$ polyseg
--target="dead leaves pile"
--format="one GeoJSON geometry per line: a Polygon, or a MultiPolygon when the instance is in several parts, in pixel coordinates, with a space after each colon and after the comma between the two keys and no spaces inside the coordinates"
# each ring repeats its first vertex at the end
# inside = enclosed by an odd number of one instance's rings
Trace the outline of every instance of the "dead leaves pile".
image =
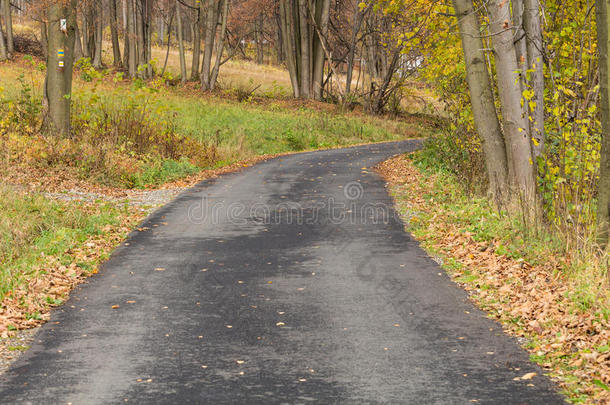
{"type": "MultiPolygon", "coordinates": [[[[120,215],[119,225],[106,225],[101,234],[90,238],[81,245],[64,252],[72,258],[70,265],[63,265],[55,256],[46,256],[43,264],[33,271],[31,276],[21,287],[10,292],[2,301],[0,305],[0,338],[9,337],[15,329],[19,330],[32,328],[40,325],[48,320],[51,308],[60,304],[67,299],[70,292],[75,286],[85,281],[87,277],[97,273],[97,267],[100,263],[125,237],[143,217],[144,213],[138,210],[131,210],[131,212],[120,215]],[[87,263],[95,266],[94,271],[86,271],[75,263],[87,263]]],[[[91,205],[92,210],[96,209],[91,205]]]]}
{"type": "Polygon", "coordinates": [[[450,217],[440,206],[423,198],[434,186],[434,178],[425,179],[407,156],[398,156],[379,165],[378,170],[390,184],[397,197],[404,197],[403,206],[398,207],[401,212],[425,212],[431,214],[431,219],[421,226],[426,227],[422,241],[433,249],[459,261],[469,273],[466,279],[461,271],[450,270],[452,278],[468,291],[472,300],[479,306],[501,322],[508,333],[528,339],[526,347],[534,359],[554,377],[572,399],[585,401],[589,403],[610,403],[610,349],[610,323],[594,311],[576,308],[569,297],[571,284],[558,270],[560,258],[546,257],[542,266],[531,266],[522,259],[514,259],[494,253],[499,241],[482,243],[474,241],[471,235],[451,222],[450,217]]]}

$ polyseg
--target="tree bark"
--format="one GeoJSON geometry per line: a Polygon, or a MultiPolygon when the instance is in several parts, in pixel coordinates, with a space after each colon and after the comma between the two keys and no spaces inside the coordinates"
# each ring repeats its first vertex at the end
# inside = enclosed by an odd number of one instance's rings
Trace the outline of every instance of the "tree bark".
{"type": "Polygon", "coordinates": [[[83,51],[81,39],[80,35],[80,31],[78,25],[78,19],[75,21],[77,21],[75,25],[75,41],[74,56],[74,60],[76,61],[80,60],[83,56],[83,51]]]}
{"type": "Polygon", "coordinates": [[[6,45],[8,56],[12,56],[14,53],[14,42],[13,33],[12,18],[11,5],[10,0],[3,0],[3,8],[4,20],[6,28],[6,45]]]}
{"type": "Polygon", "coordinates": [[[313,96],[315,100],[322,100],[324,68],[326,57],[325,57],[323,41],[326,41],[328,34],[328,29],[330,10],[330,0],[318,0],[316,3],[316,22],[318,29],[314,34],[313,43],[313,58],[312,62],[313,66],[312,78],[313,96]]]}
{"type": "Polygon", "coordinates": [[[202,89],[205,91],[210,90],[211,85],[210,81],[211,77],[211,62],[216,30],[217,17],[216,12],[217,5],[215,0],[208,0],[207,14],[206,18],[205,27],[204,48],[204,52],[202,65],[201,82],[202,89]]]}
{"type": "Polygon", "coordinates": [[[531,70],[529,84],[533,94],[532,102],[529,108],[532,121],[530,121],[530,132],[533,144],[533,153],[535,158],[539,157],[544,151],[545,139],[544,118],[545,120],[544,91],[545,84],[544,73],[543,46],[541,13],[539,0],[524,0],[524,27],[526,35],[527,58],[529,65],[527,68],[531,70]]]}
{"type": "Polygon", "coordinates": [[[62,136],[70,136],[70,112],[73,64],[74,60],[73,56],[75,40],[76,10],[77,0],[72,0],[68,2],[51,4],[48,8],[48,52],[44,95],[47,112],[47,126],[51,131],[55,131],[62,136]],[[67,24],[67,32],[61,32],[59,21],[65,17],[67,24]]]}
{"type": "Polygon", "coordinates": [[[2,61],[6,61],[8,58],[7,46],[6,45],[2,27],[2,25],[0,22],[0,62],[2,61]]]}
{"type": "Polygon", "coordinates": [[[194,2],[197,8],[195,12],[195,16],[192,28],[193,36],[193,54],[191,68],[191,80],[195,81],[199,80],[200,61],[201,55],[201,35],[202,21],[201,2],[194,2]]]}
{"type": "Polygon", "coordinates": [[[489,190],[496,202],[502,204],[508,190],[508,167],[505,144],[493,97],[493,89],[485,61],[484,47],[480,34],[480,25],[477,14],[474,9],[472,0],[453,0],[455,10],[458,20],[466,66],[467,79],[469,87],[475,127],[482,141],[486,167],[489,181],[489,190]]]}
{"type": "Polygon", "coordinates": [[[280,23],[282,32],[285,58],[293,90],[293,94],[295,98],[300,98],[300,88],[298,78],[297,49],[295,48],[296,42],[294,14],[292,10],[292,4],[291,0],[280,0],[280,23]]]}
{"type": "Polygon", "coordinates": [[[514,40],[517,62],[521,73],[520,80],[522,92],[525,88],[524,81],[525,83],[526,73],[528,66],[526,42],[526,38],[524,28],[524,0],[512,0],[512,20],[514,28],[514,40]]]}
{"type": "Polygon", "coordinates": [[[146,69],[143,65],[147,64],[146,63],[145,29],[144,23],[145,13],[145,7],[144,0],[135,0],[135,28],[136,32],[137,54],[137,75],[145,79],[146,75],[146,69]]]}
{"type": "Polygon", "coordinates": [[[187,77],[185,55],[183,37],[183,33],[182,18],[181,13],[180,0],[176,0],[176,9],[177,27],[177,31],[179,47],[180,70],[181,72],[181,82],[185,84],[187,77]]]}
{"type": "Polygon", "coordinates": [[[530,208],[534,208],[534,201],[536,197],[535,170],[533,159],[531,141],[529,134],[529,125],[521,105],[521,90],[519,74],[519,69],[510,21],[510,3],[505,0],[489,0],[488,8],[497,75],[498,92],[501,103],[505,140],[508,150],[510,182],[516,186],[521,198],[530,208]]]}
{"type": "Polygon", "coordinates": [[[597,0],[597,23],[600,78],[601,118],[602,126],[600,160],[600,176],[598,188],[598,203],[597,212],[598,234],[598,241],[602,247],[608,247],[610,236],[610,92],[610,74],[609,70],[610,62],[610,57],[609,53],[610,45],[610,37],[609,33],[610,19],[608,12],[610,0],[597,0]]]}
{"type": "Polygon", "coordinates": [[[137,74],[137,47],[136,36],[135,19],[134,0],[126,0],[128,4],[127,5],[128,22],[127,24],[128,28],[127,32],[128,42],[127,50],[128,58],[128,70],[130,78],[135,78],[137,74]]]}
{"type": "Polygon", "coordinates": [[[364,17],[364,12],[360,10],[359,3],[356,3],[356,7],[354,11],[354,18],[351,35],[350,42],[350,47],[348,53],[347,59],[346,82],[346,95],[351,92],[351,84],[353,75],[354,61],[358,37],[360,30],[364,17]]]}
{"type": "Polygon", "coordinates": [[[48,44],[47,25],[44,21],[40,21],[40,29],[41,37],[40,42],[45,60],[47,59],[48,55],[48,44]]]}
{"type": "Polygon", "coordinates": [[[110,4],[110,15],[109,17],[110,21],[111,35],[113,51],[113,63],[115,67],[121,67],[122,63],[120,47],[119,42],[117,14],[117,9],[116,0],[109,0],[110,4]]]}
{"type": "Polygon", "coordinates": [[[103,6],[102,1],[98,0],[95,6],[95,32],[94,36],[95,40],[93,66],[98,69],[102,67],[102,57],[103,35],[104,22],[103,15],[103,6]]]}
{"type": "Polygon", "coordinates": [[[310,50],[311,48],[309,39],[310,37],[309,26],[307,18],[308,12],[308,0],[298,0],[299,22],[299,31],[300,37],[299,39],[301,52],[300,59],[300,77],[301,97],[306,98],[310,98],[311,92],[311,61],[310,50]]]}
{"type": "Polygon", "coordinates": [[[217,80],[219,72],[220,67],[222,62],[222,56],[224,48],[227,27],[229,0],[222,0],[222,7],[221,26],[220,33],[217,45],[216,54],[216,59],[214,67],[211,74],[210,83],[210,90],[214,90],[217,80]]]}

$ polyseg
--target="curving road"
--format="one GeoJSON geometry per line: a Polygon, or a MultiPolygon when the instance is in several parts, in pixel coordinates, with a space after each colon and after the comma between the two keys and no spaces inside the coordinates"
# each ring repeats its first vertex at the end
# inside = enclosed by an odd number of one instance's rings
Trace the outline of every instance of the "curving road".
{"type": "Polygon", "coordinates": [[[53,313],[52,320],[40,329],[36,342],[0,380],[0,403],[67,404],[150,403],[260,403],[557,404],[563,401],[514,340],[503,334],[500,326],[471,305],[466,296],[418,246],[395,215],[383,181],[367,168],[393,155],[417,148],[417,140],[292,155],[264,162],[242,172],[207,181],[186,192],[148,218],[141,231],[134,232],[90,282],[76,290],[67,304],[53,313]],[[538,373],[531,381],[512,380],[529,372],[538,373]]]}

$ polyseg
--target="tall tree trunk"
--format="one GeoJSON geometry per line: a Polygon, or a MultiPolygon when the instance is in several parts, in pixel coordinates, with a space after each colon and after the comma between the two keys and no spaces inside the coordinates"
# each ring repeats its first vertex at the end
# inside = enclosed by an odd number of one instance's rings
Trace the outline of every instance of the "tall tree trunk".
{"type": "Polygon", "coordinates": [[[146,18],[144,19],[145,27],[145,54],[147,69],[147,77],[151,79],[154,75],[152,60],[152,47],[153,25],[153,0],[145,0],[146,6],[146,18]]]}
{"type": "Polygon", "coordinates": [[[492,86],[485,61],[484,47],[480,34],[480,26],[477,14],[474,9],[472,0],[453,0],[455,10],[458,20],[466,66],[467,79],[469,87],[475,127],[483,143],[486,167],[489,180],[489,189],[496,201],[502,203],[508,190],[508,167],[505,144],[494,102],[492,86]]]}
{"type": "Polygon", "coordinates": [[[181,74],[181,79],[182,83],[185,83],[187,78],[186,66],[183,36],[182,14],[180,4],[180,0],[176,0],[176,10],[177,26],[177,30],[179,49],[180,68],[181,74]]]}
{"type": "Polygon", "coordinates": [[[51,4],[48,8],[48,55],[44,94],[47,111],[47,123],[50,130],[57,131],[59,135],[70,136],[70,112],[73,64],[73,56],[75,40],[76,10],[77,0],[71,0],[68,2],[51,4]],[[60,21],[63,17],[67,19],[67,32],[62,32],[60,28],[60,21]]]}
{"type": "Polygon", "coordinates": [[[210,84],[211,74],[211,62],[217,23],[216,8],[217,8],[215,0],[208,0],[207,13],[205,25],[204,48],[204,52],[202,66],[201,80],[202,90],[206,91],[210,90],[211,82],[210,84]]]}
{"type": "Polygon", "coordinates": [[[280,22],[283,39],[284,52],[293,90],[293,94],[295,98],[300,98],[300,92],[298,68],[298,51],[296,47],[297,42],[295,32],[296,25],[291,0],[280,0],[279,6],[280,8],[280,22]]]}
{"type": "Polygon", "coordinates": [[[77,21],[75,25],[75,41],[74,56],[74,60],[76,61],[80,60],[83,56],[83,51],[81,39],[80,35],[80,31],[78,25],[78,19],[75,21],[77,21]]]}
{"type": "Polygon", "coordinates": [[[146,77],[146,68],[142,65],[146,64],[145,30],[143,18],[144,20],[145,7],[144,0],[135,0],[135,28],[136,32],[137,54],[138,65],[137,70],[137,74],[141,77],[146,77]]]}
{"type": "Polygon", "coordinates": [[[359,32],[364,18],[364,11],[361,11],[359,3],[356,3],[356,6],[354,12],[352,29],[350,41],[350,47],[348,53],[347,59],[346,82],[346,95],[351,92],[351,84],[353,75],[354,61],[359,32]]]}
{"type": "Polygon", "coordinates": [[[210,83],[210,90],[214,90],[217,80],[221,63],[222,63],[222,58],[224,47],[227,30],[228,11],[229,5],[229,0],[222,0],[222,7],[221,26],[220,33],[217,45],[216,54],[216,59],[214,67],[211,74],[210,83]]]}
{"type": "Polygon", "coordinates": [[[313,58],[312,62],[313,66],[312,78],[313,96],[315,100],[322,100],[324,71],[324,66],[326,58],[325,56],[323,43],[326,39],[328,35],[328,29],[330,10],[330,0],[318,0],[316,3],[315,15],[316,21],[315,23],[318,29],[315,31],[313,39],[313,58]]]}
{"type": "Polygon", "coordinates": [[[305,98],[309,98],[311,94],[311,59],[310,52],[311,48],[309,40],[310,36],[308,20],[308,0],[298,0],[300,45],[301,52],[300,63],[301,63],[300,70],[300,75],[301,97],[305,98]]]}
{"type": "Polygon", "coordinates": [[[6,61],[8,58],[8,54],[4,36],[2,28],[2,24],[0,22],[0,61],[6,61]]]}
{"type": "Polygon", "coordinates": [[[111,35],[113,51],[113,63],[115,67],[119,67],[122,65],[121,58],[121,54],[119,42],[118,28],[117,13],[117,7],[116,0],[109,0],[110,4],[110,13],[109,17],[110,21],[111,35]]]}
{"type": "Polygon", "coordinates": [[[602,247],[607,247],[610,239],[610,74],[609,70],[610,62],[610,37],[609,33],[610,23],[610,18],[608,14],[610,0],[597,0],[597,22],[600,80],[602,133],[601,138],[600,165],[600,176],[598,190],[598,207],[597,211],[598,235],[598,239],[602,247]]]}
{"type": "Polygon", "coordinates": [[[277,26],[275,31],[276,31],[275,45],[276,51],[276,61],[277,65],[281,65],[285,59],[283,50],[284,46],[283,41],[284,41],[284,37],[281,20],[281,12],[278,11],[274,16],[274,19],[277,26]]]}
{"type": "Polygon", "coordinates": [[[102,57],[103,35],[104,22],[103,13],[103,6],[102,1],[98,0],[95,6],[95,34],[94,36],[95,40],[93,66],[96,68],[102,68],[102,57]]]}
{"type": "Polygon", "coordinates": [[[530,129],[533,145],[533,151],[534,157],[539,157],[544,151],[545,139],[544,118],[545,120],[544,91],[545,84],[544,73],[543,46],[541,12],[539,0],[525,0],[524,21],[524,26],[526,37],[528,67],[531,71],[529,85],[534,94],[529,107],[531,119],[530,129]]]}
{"type": "Polygon", "coordinates": [[[47,25],[44,21],[40,21],[40,29],[41,37],[40,42],[45,60],[48,58],[48,33],[47,35],[48,29],[47,25]]]}
{"type": "Polygon", "coordinates": [[[521,198],[533,209],[536,196],[535,169],[533,162],[532,148],[529,133],[529,125],[521,105],[521,90],[519,74],[519,70],[510,22],[510,3],[505,0],[489,0],[488,7],[493,48],[495,56],[499,97],[501,103],[505,141],[508,149],[509,165],[509,175],[512,183],[516,185],[521,198]]]}
{"type": "Polygon", "coordinates": [[[4,20],[6,28],[6,46],[9,56],[12,56],[14,53],[14,40],[13,35],[12,16],[11,5],[10,0],[3,0],[3,8],[4,20]]]}
{"type": "Polygon", "coordinates": [[[525,30],[523,29],[524,23],[524,0],[512,0],[512,20],[514,28],[514,41],[517,61],[521,74],[520,78],[521,80],[522,92],[525,88],[524,83],[528,66],[525,30]]]}
{"type": "Polygon", "coordinates": [[[130,78],[135,78],[137,74],[137,63],[138,65],[137,54],[136,27],[135,26],[135,7],[134,0],[125,0],[129,3],[127,4],[128,20],[128,31],[127,35],[128,39],[128,45],[127,49],[128,59],[128,70],[130,78]]]}
{"type": "Polygon", "coordinates": [[[91,57],[89,46],[89,33],[91,21],[90,20],[90,11],[88,6],[85,6],[82,12],[82,46],[83,56],[87,58],[91,57]]]}
{"type": "Polygon", "coordinates": [[[201,4],[198,0],[193,3],[196,5],[195,16],[193,23],[193,54],[191,68],[191,80],[195,81],[199,79],[199,72],[201,52],[201,32],[202,20],[203,16],[201,10],[201,4]]]}

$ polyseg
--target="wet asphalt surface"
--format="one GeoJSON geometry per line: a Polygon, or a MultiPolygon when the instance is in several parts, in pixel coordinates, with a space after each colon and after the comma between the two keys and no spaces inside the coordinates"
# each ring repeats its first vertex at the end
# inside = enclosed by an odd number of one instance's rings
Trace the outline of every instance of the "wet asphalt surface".
{"type": "Polygon", "coordinates": [[[562,401],[540,369],[528,361],[528,355],[492,321],[468,302],[466,293],[452,283],[441,268],[418,247],[394,211],[383,181],[369,168],[392,155],[416,149],[416,140],[294,155],[264,162],[244,171],[201,183],[149,217],[139,231],[135,231],[89,283],[77,288],[66,305],[54,311],[50,322],[43,326],[34,345],[0,379],[0,403],[67,404],[150,403],[187,404],[255,403],[556,404],[562,401]],[[512,380],[529,372],[539,374],[529,381],[512,380]]]}

